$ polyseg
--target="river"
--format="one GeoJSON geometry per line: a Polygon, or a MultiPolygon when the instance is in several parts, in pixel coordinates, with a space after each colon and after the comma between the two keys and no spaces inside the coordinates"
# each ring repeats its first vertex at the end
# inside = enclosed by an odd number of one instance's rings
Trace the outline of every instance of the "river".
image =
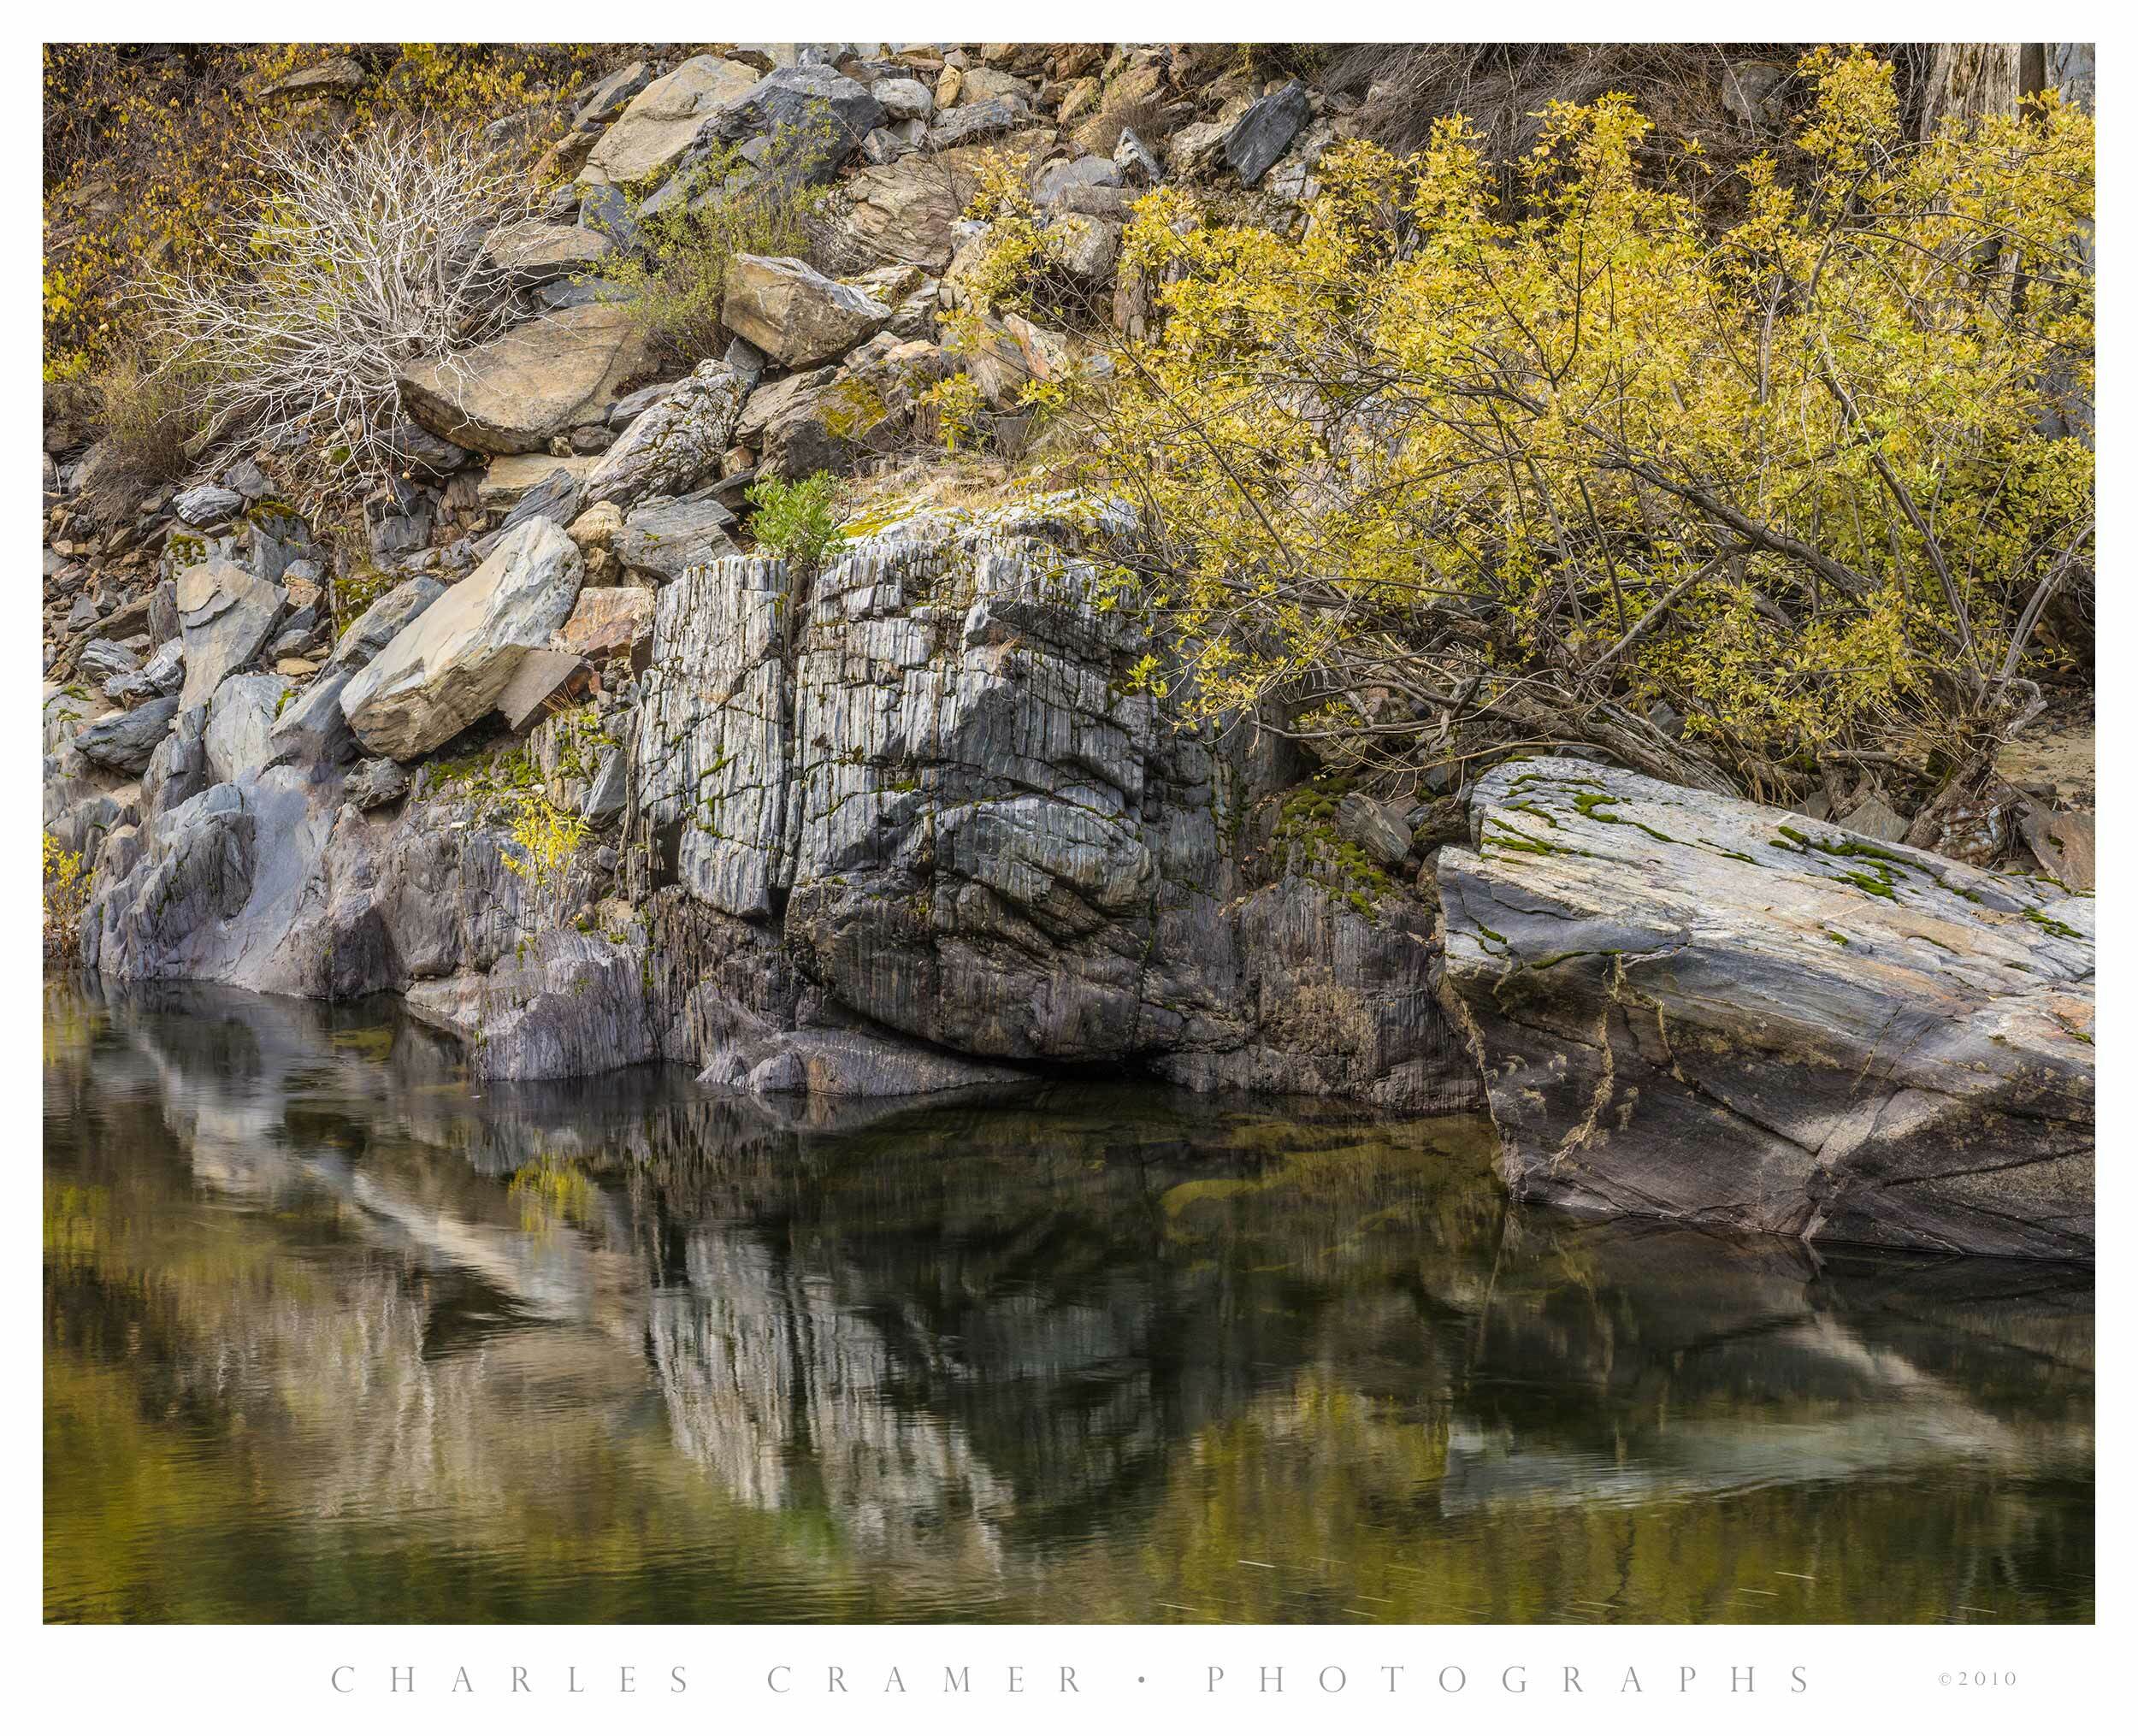
{"type": "Polygon", "coordinates": [[[2094,1616],[2094,1285],[2082,1268],[1827,1251],[1527,1211],[1507,1202],[1483,1121],[1369,1119],[1294,1100],[1202,1099],[1137,1084],[1066,1079],[989,1101],[838,1109],[720,1096],[669,1068],[542,1086],[470,1084],[451,1047],[381,1001],[333,1008],[180,984],[123,990],[48,983],[44,1060],[44,1614],[52,1621],[2090,1621],[2094,1616]]]}

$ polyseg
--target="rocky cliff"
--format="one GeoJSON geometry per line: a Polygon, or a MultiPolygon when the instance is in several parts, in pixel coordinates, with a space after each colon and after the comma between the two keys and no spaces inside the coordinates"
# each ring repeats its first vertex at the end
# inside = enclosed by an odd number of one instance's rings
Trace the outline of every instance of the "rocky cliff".
{"type": "MultiPolygon", "coordinates": [[[[1031,424],[1023,388],[1104,363],[1102,340],[977,309],[970,282],[1001,238],[965,214],[983,147],[1023,156],[1037,257],[1101,328],[1133,335],[1153,316],[1148,286],[1118,261],[1127,204],[1155,180],[1196,182],[1294,224],[1325,149],[1361,131],[1382,88],[1319,90],[1229,50],[1000,44],[944,50],[844,44],[628,62],[575,98],[542,214],[484,239],[517,320],[495,342],[401,367],[398,477],[361,505],[361,548],[338,547],[275,493],[265,450],[157,488],[124,487],[108,448],[48,431],[44,822],[90,870],[82,960],[112,980],[199,979],[320,999],[398,990],[491,1078],[567,1078],[665,1057],[726,1090],[848,1098],[931,1093],[1083,1069],[1426,1110],[1490,1101],[1512,1186],[1568,1205],[1815,1237],[2083,1257],[2092,1243],[2091,905],[2052,888],[1893,844],[1909,822],[1836,771],[1813,819],[1669,788],[1605,767],[1498,765],[1461,754],[1357,788],[1240,720],[1195,729],[1134,676],[1152,629],[1112,589],[1137,528],[1114,503],[1028,492],[959,511],[891,490],[821,564],[755,552],[740,517],[753,481],[861,470],[927,433],[926,387],[968,375],[976,439],[1013,456],[1031,424]],[[834,188],[822,257],[729,261],[712,358],[664,369],[601,276],[707,163],[834,188]],[[529,877],[511,829],[530,795],[583,829],[554,877],[529,877]]],[[[2091,816],[2030,785],[1937,820],[1935,842],[1978,865],[2033,856],[2077,890],[2091,883],[2091,816]]],[[[1747,150],[1781,128],[1779,106],[1732,114],[1747,150]]],[[[1728,89],[1769,88],[1737,61],[1728,89]]]]}
{"type": "Polygon", "coordinates": [[[2060,1257],[2091,1257],[2094,1234],[2094,905],[2051,882],[1990,873],[1796,815],[1698,793],[1587,761],[1536,759],[1495,767],[1472,796],[1472,845],[1440,853],[1449,1002],[1473,1048],[1502,1140],[1502,1172],[1517,1193],[1589,1212],[1663,1216],[1822,1240],[2060,1257]]]}
{"type": "Polygon", "coordinates": [[[658,594],[641,675],[472,755],[426,756],[468,735],[590,599],[572,543],[541,518],[511,530],[482,567],[450,589],[412,580],[342,635],[313,697],[258,713],[239,747],[218,753],[220,719],[250,701],[230,676],[206,704],[171,714],[137,782],[97,776],[67,706],[55,702],[54,825],[97,853],[84,960],[114,978],[191,977],[318,997],[393,989],[470,1042],[478,1071],[516,1078],[579,1073],[663,1056],[688,1061],[717,1084],[881,1095],[1014,1078],[1017,1069],[1124,1066],[1188,1084],[1335,1094],[1397,1106],[1455,1106],[1475,1088],[1433,997],[1430,909],[1393,889],[1376,904],[1298,873],[1244,873],[1242,819],[1273,781],[1239,745],[1184,729],[1127,678],[1145,646],[1131,615],[1103,606],[1093,552],[1128,534],[1119,514],[1062,503],[1049,510],[923,513],[882,528],[818,573],[741,554],[694,567],[658,594]],[[494,794],[511,765],[602,827],[553,912],[518,875],[494,794]]]}

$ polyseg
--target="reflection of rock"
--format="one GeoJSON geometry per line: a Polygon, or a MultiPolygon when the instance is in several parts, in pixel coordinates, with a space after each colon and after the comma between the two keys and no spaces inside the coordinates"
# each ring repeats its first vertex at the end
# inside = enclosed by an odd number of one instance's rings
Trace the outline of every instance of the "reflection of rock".
{"type": "Polygon", "coordinates": [[[802,1496],[827,1503],[848,1540],[874,1550],[962,1558],[968,1568],[992,1568],[1000,1549],[992,1516],[1007,1497],[954,1424],[901,1414],[892,1392],[901,1373],[880,1331],[840,1302],[823,1278],[789,1267],[753,1239],[708,1232],[693,1237],[686,1251],[689,1285],[657,1296],[650,1322],[653,1361],[681,1451],[706,1465],[738,1498],[763,1508],[790,1505],[802,1496]],[[797,1480],[806,1456],[809,1483],[797,1480]]]}
{"type": "MultiPolygon", "coordinates": [[[[151,1333],[112,1373],[216,1421],[275,1510],[344,1527],[410,1525],[524,1592],[529,1512],[617,1573],[604,1519],[628,1487],[627,1529],[704,1557],[760,1550],[797,1600],[883,1585],[902,1614],[985,1607],[1068,1616],[1094,1591],[1125,1612],[1173,1598],[1181,1550],[1285,1562],[1285,1618],[1315,1614],[1300,1562],[1309,1551],[1366,1595],[1409,1595],[1376,1576],[1399,1560],[1424,1584],[1551,1524],[1555,1509],[1609,1509],[1608,1562],[1553,1545],[1550,1595],[1621,1596],[1620,1526],[1643,1548],[1743,1524],[1875,1546],[1896,1523],[1928,1530],[2017,1503],[2029,1562],[2091,1539],[2091,1510],[2039,1492],[2091,1485],[2091,1278],[2080,1267],[1843,1252],[1627,1223],[1578,1224],[1504,1205],[1474,1122],[1394,1122],[1078,1083],[1027,1085],[1000,1101],[813,1121],[790,1107],[702,1094],[671,1070],[465,1089],[449,1048],[394,1015],[169,983],[109,993],[90,1010],[99,1032],[46,1048],[48,1149],[114,1190],[111,1235],[68,1257],[109,1261],[109,1280],[67,1291],[67,1332],[87,1333],[148,1287],[151,1333]],[[211,1202],[215,1264],[199,1258],[195,1189],[211,1202]]],[[[1862,1607],[1914,1615],[1883,1561],[1862,1607]]],[[[1527,1585],[1527,1552],[1471,1580],[1527,1585]]],[[[1713,1591],[1694,1568],[1670,1595],[1713,1591]]],[[[2090,1581],[2043,1604],[2068,1614],[2090,1581]]]]}
{"type": "Polygon", "coordinates": [[[653,1060],[659,1051],[641,985],[646,966],[641,945],[621,945],[602,936],[561,928],[547,931],[522,952],[500,961],[488,972],[415,984],[407,994],[410,1011],[470,1042],[471,1070],[485,1078],[576,1078],[653,1060]]]}

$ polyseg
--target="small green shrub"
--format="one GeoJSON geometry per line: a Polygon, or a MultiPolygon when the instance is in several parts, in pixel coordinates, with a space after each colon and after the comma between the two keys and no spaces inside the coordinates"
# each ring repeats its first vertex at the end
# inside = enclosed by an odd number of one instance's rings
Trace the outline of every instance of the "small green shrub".
{"type": "Polygon", "coordinates": [[[777,556],[812,570],[820,567],[830,551],[845,539],[848,519],[843,490],[838,480],[827,472],[819,472],[795,481],[768,476],[751,485],[744,493],[754,511],[750,527],[761,552],[777,556]]]}
{"type": "Polygon", "coordinates": [[[721,352],[728,338],[719,319],[728,263],[738,254],[811,258],[813,246],[812,220],[822,211],[827,195],[824,188],[786,186],[778,175],[763,175],[730,149],[717,148],[711,157],[685,172],[688,180],[649,217],[643,211],[657,186],[629,198],[631,217],[639,232],[635,248],[604,260],[594,271],[629,306],[635,325],[670,360],[687,369],[721,352]]]}

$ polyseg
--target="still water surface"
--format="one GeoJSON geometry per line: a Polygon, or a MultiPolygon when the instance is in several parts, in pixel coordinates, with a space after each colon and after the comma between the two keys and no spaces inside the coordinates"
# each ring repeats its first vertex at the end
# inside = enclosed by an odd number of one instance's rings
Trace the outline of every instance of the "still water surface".
{"type": "Polygon", "coordinates": [[[2085,1621],[2094,1616],[2094,1318],[2089,1275],[2050,1266],[1828,1255],[1651,1227],[1594,1225],[1510,1208],[1490,1173],[1488,1130],[1472,1121],[1357,1122],[1310,1105],[1212,1101],[1141,1087],[1055,1084],[996,1103],[812,1116],[710,1095],[666,1069],[556,1086],[471,1087],[448,1048],[382,1004],[339,1010],[188,987],[103,994],[49,988],[44,1054],[44,1611],[52,1621],[2085,1621]]]}

